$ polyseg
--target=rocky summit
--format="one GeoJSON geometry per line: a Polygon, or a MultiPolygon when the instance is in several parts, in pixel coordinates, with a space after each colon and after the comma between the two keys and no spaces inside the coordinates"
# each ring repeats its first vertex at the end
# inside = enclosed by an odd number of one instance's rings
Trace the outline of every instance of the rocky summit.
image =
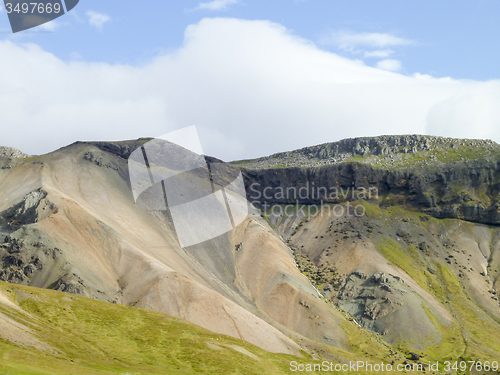
{"type": "Polygon", "coordinates": [[[232,197],[243,205],[250,201],[248,217],[233,231],[189,248],[181,248],[177,242],[174,222],[168,211],[145,211],[135,205],[126,158],[149,139],[118,142],[78,142],[45,155],[31,157],[6,147],[0,154],[0,351],[10,353],[0,370],[9,374],[27,358],[38,373],[51,373],[46,364],[55,361],[69,373],[93,373],[97,362],[106,371],[161,373],[160,367],[174,373],[229,373],[223,364],[233,358],[240,373],[289,373],[288,361],[315,363],[361,361],[421,365],[426,373],[441,373],[430,368],[429,363],[448,360],[479,360],[493,364],[500,356],[500,146],[490,141],[408,135],[356,138],[229,164],[226,170],[242,169],[248,196],[232,197]],[[127,347],[113,347],[113,337],[127,347]],[[132,352],[138,361],[127,361],[132,352]]]}
{"type": "Polygon", "coordinates": [[[378,167],[387,167],[394,168],[418,165],[437,165],[448,159],[456,161],[465,161],[470,157],[476,158],[480,156],[487,156],[500,151],[500,145],[490,140],[479,140],[448,138],[421,135],[386,135],[382,136],[354,138],[308,147],[293,151],[274,154],[268,157],[242,161],[235,163],[248,169],[257,170],[272,168],[293,167],[312,167],[336,164],[351,161],[358,161],[378,167]]]}

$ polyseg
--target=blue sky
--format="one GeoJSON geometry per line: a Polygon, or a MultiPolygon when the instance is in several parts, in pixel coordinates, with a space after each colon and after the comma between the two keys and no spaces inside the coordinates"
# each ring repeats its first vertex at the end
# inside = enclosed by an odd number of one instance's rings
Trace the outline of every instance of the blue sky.
{"type": "Polygon", "coordinates": [[[5,9],[0,14],[0,98],[5,98],[2,126],[14,126],[21,131],[4,136],[0,142],[33,153],[46,152],[78,139],[118,139],[158,135],[185,126],[198,125],[206,143],[206,152],[227,159],[252,157],[347,137],[393,133],[424,133],[448,136],[500,139],[498,131],[500,115],[495,108],[499,94],[498,45],[500,2],[493,0],[465,1],[344,1],[310,0],[242,1],[235,0],[197,1],[156,1],[80,0],[80,4],[68,14],[41,27],[11,35],[5,9]],[[59,67],[67,82],[58,81],[55,67],[59,67]],[[45,128],[57,136],[44,140],[45,128]],[[329,100],[338,101],[338,109],[331,108],[329,100]]]}
{"type": "MultiPolygon", "coordinates": [[[[378,61],[377,57],[365,57],[358,52],[344,49],[328,40],[331,35],[340,32],[355,34],[368,33],[387,34],[414,42],[408,45],[389,45],[378,49],[394,51],[390,58],[401,61],[402,73],[409,74],[416,72],[441,77],[465,78],[483,80],[499,78],[500,49],[495,47],[500,33],[500,2],[493,0],[465,1],[402,1],[380,0],[339,1],[325,0],[221,1],[219,8],[200,8],[200,1],[150,1],[138,2],[118,0],[81,0],[77,8],[64,17],[52,22],[59,25],[53,34],[36,34],[29,30],[18,40],[34,42],[64,60],[73,59],[79,56],[85,60],[113,63],[139,64],[159,53],[181,47],[186,26],[197,23],[204,17],[226,17],[250,20],[269,20],[282,25],[297,35],[315,43],[322,48],[352,58],[362,59],[366,64],[375,66],[378,61]],[[109,21],[104,23],[100,31],[89,24],[88,10],[109,16],[109,21]]],[[[9,30],[7,17],[4,11],[1,23],[2,30],[9,30]]],[[[3,38],[12,38],[9,34],[4,34],[3,38]]]]}

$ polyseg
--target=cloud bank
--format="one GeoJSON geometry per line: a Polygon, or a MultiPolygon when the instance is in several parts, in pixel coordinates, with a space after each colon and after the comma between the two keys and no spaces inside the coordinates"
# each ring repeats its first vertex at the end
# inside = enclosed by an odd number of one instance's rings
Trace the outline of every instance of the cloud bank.
{"type": "Polygon", "coordinates": [[[401,70],[401,63],[399,60],[391,59],[386,59],[378,62],[377,62],[376,66],[381,69],[396,72],[401,70]]]}
{"type": "Polygon", "coordinates": [[[111,18],[106,14],[100,13],[90,10],[86,12],[89,22],[89,24],[99,30],[102,30],[105,23],[109,22],[111,18]]]}
{"type": "Polygon", "coordinates": [[[197,125],[204,151],[225,160],[255,157],[349,137],[415,133],[500,140],[500,81],[479,82],[439,78],[418,74],[407,76],[377,68],[321,50],[312,43],[294,36],[281,26],[270,22],[215,18],[203,20],[186,28],[184,45],[177,50],[160,56],[142,66],[113,65],[78,61],[64,62],[35,45],[17,45],[8,41],[0,42],[0,113],[3,131],[0,144],[15,147],[32,154],[45,153],[78,140],[117,140],[160,135],[182,127],[197,125]]]}

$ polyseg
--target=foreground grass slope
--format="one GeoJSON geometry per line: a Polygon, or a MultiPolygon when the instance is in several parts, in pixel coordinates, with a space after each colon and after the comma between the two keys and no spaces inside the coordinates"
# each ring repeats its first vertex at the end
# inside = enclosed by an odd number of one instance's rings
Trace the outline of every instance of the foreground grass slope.
{"type": "Polygon", "coordinates": [[[100,302],[59,292],[4,283],[0,283],[0,292],[21,308],[19,310],[0,302],[0,317],[14,324],[21,324],[25,328],[18,332],[17,345],[0,338],[0,374],[168,374],[285,374],[293,357],[269,353],[244,341],[217,334],[190,323],[157,312],[100,302]],[[23,338],[21,332],[32,331],[23,338]]]}

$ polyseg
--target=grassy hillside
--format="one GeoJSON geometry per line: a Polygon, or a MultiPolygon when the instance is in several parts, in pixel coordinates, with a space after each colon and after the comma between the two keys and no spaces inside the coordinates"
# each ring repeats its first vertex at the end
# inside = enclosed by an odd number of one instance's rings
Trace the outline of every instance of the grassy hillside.
{"type": "MultiPolygon", "coordinates": [[[[0,291],[18,304],[22,311],[10,308],[5,304],[0,304],[0,316],[22,324],[47,346],[43,351],[30,346],[30,337],[24,339],[24,345],[17,345],[0,338],[0,374],[196,374],[286,374],[290,362],[294,357],[269,353],[244,341],[213,333],[198,326],[160,313],[101,302],[53,291],[21,286],[0,282],[0,291]]],[[[36,340],[31,340],[35,347],[36,340]]]]}

